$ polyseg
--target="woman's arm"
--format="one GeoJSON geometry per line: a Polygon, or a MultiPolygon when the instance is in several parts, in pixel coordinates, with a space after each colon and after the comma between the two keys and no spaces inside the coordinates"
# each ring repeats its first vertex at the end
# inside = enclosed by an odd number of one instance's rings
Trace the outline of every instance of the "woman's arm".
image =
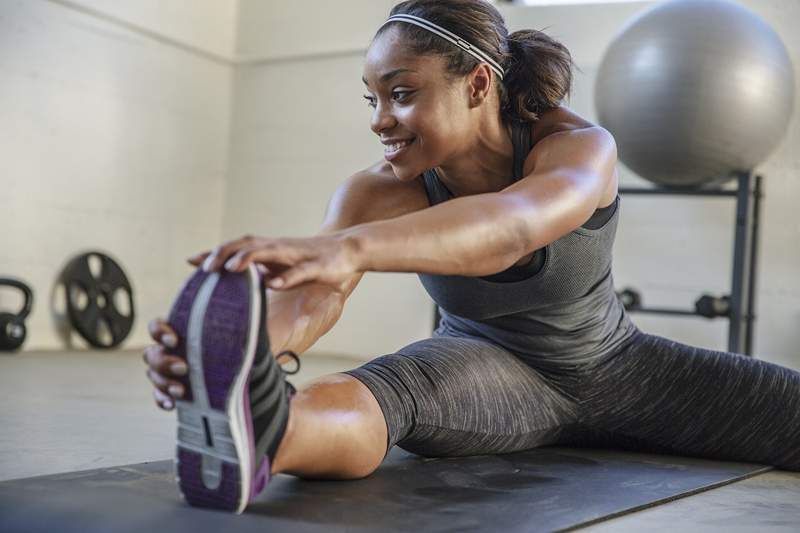
{"type": "MultiPolygon", "coordinates": [[[[345,303],[365,273],[361,271],[355,273],[340,285],[336,287],[315,281],[307,282],[290,289],[276,290],[268,289],[268,328],[271,344],[271,351],[276,354],[284,350],[291,350],[299,354],[307,350],[337,323],[342,314],[345,303]]],[[[333,234],[359,224],[401,215],[427,207],[427,197],[421,184],[407,184],[397,181],[386,164],[378,164],[352,176],[336,189],[330,200],[319,235],[333,234]]]]}
{"type": "Polygon", "coordinates": [[[268,314],[267,325],[272,353],[276,355],[285,350],[291,350],[298,354],[305,352],[336,324],[341,316],[347,296],[356,286],[364,273],[360,273],[352,277],[349,283],[350,289],[347,295],[335,290],[329,285],[315,282],[306,283],[289,290],[277,290],[267,289],[268,303],[268,314]]]}
{"type": "Polygon", "coordinates": [[[502,191],[456,198],[424,210],[385,220],[358,225],[341,232],[353,242],[359,270],[367,271],[421,272],[425,273],[470,276],[484,276],[504,270],[524,256],[575,230],[591,216],[613,176],[616,160],[615,144],[610,134],[602,128],[594,127],[553,134],[540,141],[526,160],[526,176],[502,191]]]}

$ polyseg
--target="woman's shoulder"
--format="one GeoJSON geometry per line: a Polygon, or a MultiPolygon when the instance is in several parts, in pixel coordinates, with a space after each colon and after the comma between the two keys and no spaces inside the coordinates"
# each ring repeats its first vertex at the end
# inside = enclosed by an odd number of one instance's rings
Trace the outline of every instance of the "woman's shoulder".
{"type": "Polygon", "coordinates": [[[387,162],[382,161],[355,173],[339,187],[336,194],[339,203],[348,205],[352,211],[358,213],[359,223],[392,218],[429,207],[429,201],[421,176],[411,180],[399,180],[387,162]]]}
{"type": "Polygon", "coordinates": [[[358,184],[363,188],[382,192],[384,196],[390,193],[394,194],[398,194],[404,197],[426,199],[424,183],[421,175],[413,179],[402,180],[397,177],[389,163],[383,160],[357,172],[350,177],[350,181],[358,184]]]}
{"type": "Polygon", "coordinates": [[[607,152],[609,148],[616,154],[613,136],[605,129],[590,122],[568,108],[563,106],[540,114],[540,120],[531,123],[531,148],[525,160],[524,167],[525,174],[530,173],[536,164],[545,160],[552,161],[557,160],[566,165],[575,156],[579,156],[582,152],[586,153],[598,151],[607,152]]]}
{"type": "Polygon", "coordinates": [[[593,166],[600,169],[606,169],[609,173],[608,185],[602,195],[598,207],[606,207],[614,201],[617,194],[618,180],[616,168],[617,149],[614,139],[610,132],[598,125],[592,123],[567,108],[562,107],[540,114],[540,120],[532,124],[532,147],[524,162],[524,174],[528,175],[537,168],[552,168],[578,166],[585,168],[588,162],[593,166]]]}
{"type": "Polygon", "coordinates": [[[559,107],[549,110],[539,114],[539,120],[531,122],[531,140],[533,146],[545,138],[556,133],[594,128],[599,127],[587,120],[574,111],[564,105],[559,107]]]}

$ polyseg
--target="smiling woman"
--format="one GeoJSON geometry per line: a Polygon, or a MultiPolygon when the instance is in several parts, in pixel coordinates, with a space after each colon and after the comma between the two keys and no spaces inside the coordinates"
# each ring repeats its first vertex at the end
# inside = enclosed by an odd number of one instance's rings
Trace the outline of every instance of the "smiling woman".
{"type": "Polygon", "coordinates": [[[493,178],[508,184],[508,161],[510,157],[509,127],[513,122],[538,120],[540,112],[555,109],[568,94],[571,86],[571,57],[566,47],[541,32],[527,29],[508,35],[501,15],[486,2],[404,2],[395,7],[374,38],[366,57],[363,80],[368,92],[365,97],[374,110],[370,126],[387,147],[385,155],[399,179],[412,179],[428,168],[441,167],[440,176],[455,175],[463,184],[475,180],[478,187],[493,178]],[[408,156],[416,149],[412,164],[408,156]],[[409,163],[400,164],[403,155],[409,163]],[[535,62],[537,69],[528,68],[535,62]],[[453,168],[451,161],[460,164],[453,168]]]}
{"type": "Polygon", "coordinates": [[[614,445],[642,451],[663,452],[765,463],[800,470],[800,373],[736,354],[703,350],[644,333],[631,321],[613,290],[612,251],[619,215],[614,137],[562,105],[570,90],[572,61],[566,47],[539,31],[524,30],[509,34],[499,11],[483,0],[410,0],[397,4],[376,34],[366,54],[363,73],[371,130],[385,146],[384,159],[353,175],[333,194],[321,233],[309,238],[242,237],[190,259],[199,268],[181,289],[168,324],[154,321],[151,332],[160,345],[151,348],[146,358],[161,399],[176,385],[186,394],[179,404],[181,487],[190,503],[242,511],[276,472],[350,480],[372,474],[395,444],[414,453],[437,457],[515,452],[548,444],[614,445]],[[443,319],[433,335],[346,372],[324,376],[295,392],[273,360],[273,354],[297,356],[335,324],[349,295],[366,271],[415,272],[439,308],[443,319]],[[168,377],[166,368],[188,362],[188,378],[168,377]],[[771,417],[759,416],[768,405],[771,417]]]}

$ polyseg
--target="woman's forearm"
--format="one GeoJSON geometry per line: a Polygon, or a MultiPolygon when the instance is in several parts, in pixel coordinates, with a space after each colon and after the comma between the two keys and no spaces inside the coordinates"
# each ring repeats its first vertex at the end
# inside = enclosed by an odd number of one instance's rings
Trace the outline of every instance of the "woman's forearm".
{"type": "Polygon", "coordinates": [[[316,283],[309,283],[289,290],[276,291],[267,288],[268,300],[268,314],[267,325],[270,341],[270,350],[275,355],[285,350],[291,350],[299,355],[307,350],[321,337],[332,328],[341,316],[345,296],[328,285],[316,283]]]}
{"type": "Polygon", "coordinates": [[[360,270],[367,271],[406,272],[471,276],[489,275],[506,269],[524,255],[529,244],[529,225],[522,220],[522,208],[511,196],[494,193],[486,193],[452,199],[432,207],[390,219],[357,225],[342,231],[352,240],[360,270]]]}

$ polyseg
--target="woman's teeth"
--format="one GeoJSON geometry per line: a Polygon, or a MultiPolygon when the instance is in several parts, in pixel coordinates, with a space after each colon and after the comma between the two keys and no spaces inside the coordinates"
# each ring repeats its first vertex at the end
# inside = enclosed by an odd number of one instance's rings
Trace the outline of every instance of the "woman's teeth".
{"type": "Polygon", "coordinates": [[[397,151],[406,146],[410,144],[413,140],[408,140],[410,141],[405,141],[398,143],[387,145],[386,150],[392,152],[397,151]]]}

